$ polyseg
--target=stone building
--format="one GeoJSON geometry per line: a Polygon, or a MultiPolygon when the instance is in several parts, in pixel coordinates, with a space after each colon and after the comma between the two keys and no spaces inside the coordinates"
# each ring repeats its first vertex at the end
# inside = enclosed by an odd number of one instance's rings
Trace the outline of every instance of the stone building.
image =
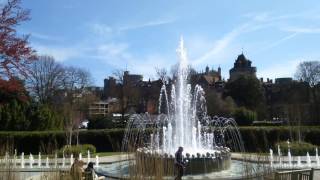
{"type": "Polygon", "coordinates": [[[212,67],[211,71],[207,65],[204,72],[203,72],[192,74],[190,80],[191,78],[191,83],[194,87],[195,84],[199,84],[200,85],[205,89],[217,89],[222,88],[224,84],[222,80],[221,72],[221,68],[219,66],[217,70],[214,70],[212,67]]]}
{"type": "Polygon", "coordinates": [[[120,107],[118,99],[114,98],[111,98],[107,100],[102,100],[94,102],[89,106],[89,116],[103,116],[103,117],[113,114],[111,113],[116,113],[119,111],[120,107]]]}
{"type": "Polygon", "coordinates": [[[256,77],[256,67],[254,67],[252,66],[252,62],[244,56],[243,52],[242,54],[239,55],[235,61],[234,66],[229,72],[230,74],[230,79],[228,80],[232,81],[235,80],[239,77],[243,75],[248,76],[246,75],[250,75],[256,77]]]}

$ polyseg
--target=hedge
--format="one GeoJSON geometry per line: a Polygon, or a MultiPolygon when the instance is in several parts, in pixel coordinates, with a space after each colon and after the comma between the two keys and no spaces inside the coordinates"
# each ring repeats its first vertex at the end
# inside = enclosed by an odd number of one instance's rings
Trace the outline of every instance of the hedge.
{"type": "MultiPolygon", "coordinates": [[[[28,153],[36,154],[40,151],[46,153],[51,153],[58,149],[61,149],[66,143],[66,133],[62,131],[34,131],[12,132],[8,132],[0,131],[0,152],[8,144],[10,144],[10,148],[13,152],[13,149],[17,149],[18,153],[25,152],[25,154],[30,154],[28,153]]],[[[107,130],[100,130],[80,131],[79,134],[80,144],[93,144],[96,148],[97,152],[116,151],[120,151],[124,129],[109,129],[107,130]]]]}
{"type": "MultiPolygon", "coordinates": [[[[305,126],[300,128],[296,127],[288,127],[282,126],[274,127],[270,126],[266,127],[258,127],[248,126],[239,128],[244,144],[245,148],[247,152],[269,152],[269,149],[273,147],[277,142],[290,140],[291,141],[298,140],[300,130],[300,134],[301,140],[319,146],[320,144],[320,127],[312,126],[313,127],[305,126]]],[[[17,149],[20,154],[23,150],[26,154],[31,153],[35,154],[40,151],[49,153],[54,150],[62,148],[65,144],[65,132],[61,131],[50,131],[42,132],[38,131],[20,132],[6,132],[0,131],[0,151],[6,144],[10,144],[13,149],[17,149]]],[[[104,130],[90,130],[80,131],[79,135],[80,143],[83,144],[91,144],[95,146],[97,152],[116,151],[121,151],[121,145],[124,132],[124,129],[106,129],[104,130]]]]}
{"type": "Polygon", "coordinates": [[[241,127],[240,130],[246,150],[246,151],[251,152],[269,152],[269,149],[274,147],[276,143],[283,141],[295,141],[299,139],[299,135],[301,140],[318,146],[320,145],[320,127],[315,126],[313,127],[306,126],[302,127],[294,127],[282,126],[272,127],[241,127]]]}
{"type": "MultiPolygon", "coordinates": [[[[306,155],[308,151],[309,155],[315,156],[316,154],[316,148],[318,148],[318,147],[314,145],[309,143],[303,142],[293,141],[295,142],[290,142],[290,151],[292,156],[306,156],[306,155]]],[[[279,146],[283,155],[287,155],[288,153],[288,143],[287,141],[284,141],[277,143],[274,147],[273,149],[277,154],[278,144],[279,146]]]]}

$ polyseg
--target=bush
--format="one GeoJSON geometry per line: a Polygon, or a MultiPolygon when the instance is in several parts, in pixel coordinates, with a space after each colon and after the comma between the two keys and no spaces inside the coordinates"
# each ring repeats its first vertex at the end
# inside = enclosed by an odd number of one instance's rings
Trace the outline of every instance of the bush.
{"type": "Polygon", "coordinates": [[[107,129],[114,128],[114,123],[111,117],[96,116],[89,118],[88,129],[107,129]]]}
{"type": "Polygon", "coordinates": [[[255,121],[251,124],[254,126],[279,126],[283,125],[283,121],[255,121]]]}
{"type": "MultiPolygon", "coordinates": [[[[310,155],[314,155],[316,154],[316,150],[317,146],[310,143],[305,142],[301,142],[295,141],[294,142],[290,142],[290,151],[292,156],[305,156],[308,151],[310,155]]],[[[288,145],[287,141],[282,141],[280,142],[275,144],[274,148],[274,152],[278,152],[278,144],[280,147],[281,151],[283,155],[287,155],[288,153],[288,145]]]]}
{"type": "Polygon", "coordinates": [[[247,125],[251,125],[256,119],[257,115],[256,116],[256,112],[249,110],[244,107],[239,107],[241,108],[238,108],[234,111],[233,116],[235,120],[239,126],[247,125]]]}
{"type": "Polygon", "coordinates": [[[126,126],[126,122],[128,121],[128,117],[118,118],[113,117],[109,116],[103,117],[105,116],[92,116],[94,117],[90,117],[88,127],[88,129],[106,129],[121,128],[125,128],[126,126]]]}
{"type": "MultiPolygon", "coordinates": [[[[54,153],[56,149],[61,149],[66,143],[66,137],[64,131],[19,131],[21,132],[13,131],[0,131],[0,147],[1,147],[7,144],[12,144],[12,148],[17,150],[19,154],[23,152],[26,154],[32,153],[33,154],[38,154],[38,152],[46,153],[54,153]]],[[[120,151],[121,147],[122,140],[124,132],[124,129],[105,129],[101,130],[97,130],[79,131],[79,137],[80,143],[85,144],[91,144],[95,146],[97,152],[120,151]]],[[[73,142],[75,142],[75,135],[73,138],[73,142]]]]}
{"type": "Polygon", "coordinates": [[[78,156],[81,152],[81,154],[87,156],[89,150],[91,154],[96,153],[96,147],[91,144],[83,144],[81,145],[67,145],[62,148],[58,151],[58,156],[61,157],[62,157],[64,153],[65,156],[70,156],[72,153],[74,156],[78,156]]]}
{"type": "MultiPolygon", "coordinates": [[[[310,155],[316,155],[315,150],[317,147],[317,146],[310,143],[305,142],[301,142],[295,141],[294,142],[290,142],[290,151],[292,156],[305,156],[308,151],[310,155]]],[[[288,149],[288,145],[287,141],[283,141],[276,144],[274,148],[274,152],[277,152],[278,144],[280,147],[281,151],[283,155],[287,155],[288,149]]]]}

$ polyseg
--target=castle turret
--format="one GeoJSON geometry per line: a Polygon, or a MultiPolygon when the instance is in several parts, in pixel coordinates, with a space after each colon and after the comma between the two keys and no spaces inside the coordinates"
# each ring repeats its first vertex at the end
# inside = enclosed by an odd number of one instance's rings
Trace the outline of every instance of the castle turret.
{"type": "Polygon", "coordinates": [[[251,75],[256,77],[256,67],[253,67],[251,66],[252,62],[244,56],[243,52],[242,54],[239,55],[235,61],[234,66],[231,70],[230,68],[230,79],[231,81],[237,79],[239,76],[244,75],[251,75]]]}

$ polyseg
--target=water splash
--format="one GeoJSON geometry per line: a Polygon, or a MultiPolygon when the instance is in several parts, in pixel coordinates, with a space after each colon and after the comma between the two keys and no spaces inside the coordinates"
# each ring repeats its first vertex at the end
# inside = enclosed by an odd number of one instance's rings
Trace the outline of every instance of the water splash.
{"type": "Polygon", "coordinates": [[[199,153],[203,155],[207,153],[213,154],[218,151],[219,146],[227,146],[232,148],[237,151],[244,151],[242,140],[236,124],[234,120],[230,118],[214,117],[212,118],[207,115],[207,109],[206,105],[205,92],[201,86],[197,84],[193,89],[188,82],[189,70],[186,50],[183,38],[181,38],[179,45],[176,51],[179,58],[179,67],[175,79],[175,83],[170,86],[163,85],[160,91],[158,109],[159,115],[141,114],[136,114],[131,116],[128,122],[125,136],[122,144],[123,151],[127,151],[131,146],[133,152],[139,147],[144,147],[155,153],[173,155],[180,145],[185,149],[184,153],[195,154],[199,153]]]}

